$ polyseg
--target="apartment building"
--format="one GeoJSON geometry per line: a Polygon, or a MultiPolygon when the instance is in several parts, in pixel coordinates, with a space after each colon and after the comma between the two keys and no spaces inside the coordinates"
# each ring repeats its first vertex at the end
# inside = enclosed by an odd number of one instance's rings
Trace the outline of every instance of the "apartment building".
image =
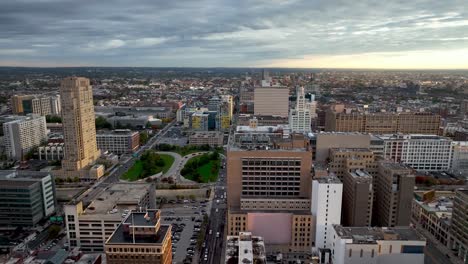
{"type": "Polygon", "coordinates": [[[107,263],[112,264],[125,264],[129,263],[136,264],[145,264],[149,263],[160,264],[172,264],[172,258],[171,225],[162,225],[161,213],[159,210],[151,209],[149,210],[131,211],[106,241],[105,248],[107,263]]]}
{"type": "Polygon", "coordinates": [[[454,200],[453,198],[453,203],[452,220],[451,224],[450,233],[449,248],[455,251],[455,254],[466,263],[468,260],[468,195],[468,189],[462,189],[456,190],[454,200]]]}
{"type": "Polygon", "coordinates": [[[255,87],[254,92],[254,115],[275,115],[284,117],[288,117],[289,109],[289,89],[286,87],[255,87]]]}
{"type": "Polygon", "coordinates": [[[42,220],[55,213],[57,204],[55,194],[55,186],[54,181],[50,173],[34,171],[0,171],[0,226],[5,227],[14,226],[33,227],[42,220]]]}
{"type": "Polygon", "coordinates": [[[47,141],[47,134],[45,117],[36,115],[29,115],[25,116],[13,116],[9,117],[7,122],[3,123],[4,143],[7,157],[11,159],[21,160],[29,152],[47,141]]]}
{"type": "Polygon", "coordinates": [[[12,108],[13,114],[19,115],[24,114],[35,114],[43,116],[50,115],[60,115],[61,111],[60,102],[60,96],[58,95],[51,96],[33,95],[14,95],[11,99],[12,104],[12,108]]]}
{"type": "Polygon", "coordinates": [[[350,171],[358,169],[362,169],[372,175],[376,175],[377,171],[377,165],[374,154],[370,149],[364,148],[331,148],[329,156],[329,168],[330,172],[334,173],[340,180],[343,180],[345,175],[350,171]]]}
{"type": "Polygon", "coordinates": [[[364,170],[356,169],[345,173],[343,180],[343,186],[342,217],[344,226],[370,226],[371,224],[373,205],[374,192],[373,181],[373,176],[364,170]]]}
{"type": "Polygon", "coordinates": [[[396,133],[413,134],[421,134],[438,135],[441,121],[440,116],[436,114],[421,112],[414,112],[392,113],[385,112],[373,113],[352,111],[351,109],[345,109],[342,107],[335,107],[327,110],[325,124],[325,131],[346,132],[358,132],[380,134],[392,134],[396,133]]]}
{"type": "Polygon", "coordinates": [[[108,151],[115,154],[119,155],[127,153],[133,153],[138,149],[139,145],[139,133],[136,131],[132,131],[128,129],[117,129],[110,131],[99,131],[96,136],[97,145],[98,149],[102,152],[108,151]]]}
{"type": "Polygon", "coordinates": [[[195,145],[199,146],[204,145],[208,145],[212,147],[218,147],[223,146],[224,135],[222,132],[216,131],[204,131],[202,132],[192,132],[189,136],[189,144],[191,145],[195,145]]]}
{"type": "Polygon", "coordinates": [[[412,169],[405,165],[388,161],[380,161],[378,164],[378,175],[374,178],[375,194],[376,192],[372,217],[374,225],[383,227],[408,226],[410,222],[411,214],[411,207],[415,182],[415,178],[412,172],[412,169]]]}
{"type": "Polygon", "coordinates": [[[93,252],[103,252],[105,242],[117,228],[124,218],[129,215],[130,211],[144,208],[155,209],[155,185],[147,183],[115,183],[106,189],[98,198],[93,201],[85,208],[81,201],[75,204],[65,205],[64,209],[67,231],[67,237],[70,247],[80,247],[82,251],[93,252]]]}
{"type": "Polygon", "coordinates": [[[80,77],[68,77],[62,80],[60,89],[62,114],[62,118],[65,148],[65,155],[62,161],[62,170],[56,174],[62,177],[73,177],[78,176],[83,178],[88,177],[88,172],[85,170],[94,163],[99,158],[100,153],[97,147],[96,139],[95,120],[92,89],[89,79],[80,77]]]}
{"type": "Polygon", "coordinates": [[[350,263],[364,263],[379,264],[390,263],[413,264],[424,264],[424,251],[426,244],[426,239],[412,228],[406,227],[393,227],[395,228],[379,227],[372,228],[364,227],[346,227],[338,225],[334,225],[330,231],[333,243],[326,258],[322,258],[319,263],[345,264],[350,263]]]}
{"type": "Polygon", "coordinates": [[[238,236],[228,236],[226,240],[225,261],[226,264],[235,263],[247,263],[266,264],[266,254],[264,241],[262,237],[257,236],[253,236],[251,232],[240,232],[238,236]]]}
{"type": "Polygon", "coordinates": [[[408,135],[398,134],[386,135],[379,136],[384,142],[383,158],[385,159],[403,163],[411,167],[416,170],[423,171],[446,171],[450,169],[452,164],[453,151],[452,140],[448,138],[439,136],[411,134],[408,135]]]}
{"type": "Polygon", "coordinates": [[[295,137],[259,127],[238,128],[233,140],[230,144],[227,155],[227,183],[229,187],[227,193],[228,217],[228,235],[236,236],[241,232],[251,232],[256,236],[262,236],[269,250],[281,252],[308,252],[312,244],[312,231],[313,225],[310,210],[311,184],[311,154],[308,142],[302,135],[295,137]],[[270,232],[276,229],[282,230],[282,232],[270,232]]]}
{"type": "MultiPolygon", "coordinates": [[[[343,184],[337,177],[332,174],[328,175],[330,176],[315,178],[312,183],[312,202],[311,211],[315,225],[315,245],[312,247],[317,250],[331,248],[333,239],[331,231],[334,224],[340,224],[341,222],[342,199],[343,189],[343,184]]],[[[322,253],[320,257],[323,257],[322,253]]]]}

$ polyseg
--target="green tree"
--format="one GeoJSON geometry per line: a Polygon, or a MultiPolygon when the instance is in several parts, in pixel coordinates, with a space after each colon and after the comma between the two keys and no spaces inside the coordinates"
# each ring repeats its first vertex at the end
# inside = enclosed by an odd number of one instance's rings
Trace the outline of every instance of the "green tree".
{"type": "Polygon", "coordinates": [[[144,132],[141,132],[139,135],[139,144],[141,145],[145,145],[148,141],[149,138],[148,133],[144,132]]]}
{"type": "Polygon", "coordinates": [[[48,228],[47,233],[48,231],[48,239],[55,239],[59,234],[61,230],[61,227],[58,225],[52,225],[48,228]]]}
{"type": "Polygon", "coordinates": [[[98,117],[95,119],[95,123],[96,129],[112,129],[112,125],[103,117],[98,117]]]}
{"type": "Polygon", "coordinates": [[[60,116],[52,115],[46,115],[46,122],[49,123],[62,123],[62,118],[60,116]]]}

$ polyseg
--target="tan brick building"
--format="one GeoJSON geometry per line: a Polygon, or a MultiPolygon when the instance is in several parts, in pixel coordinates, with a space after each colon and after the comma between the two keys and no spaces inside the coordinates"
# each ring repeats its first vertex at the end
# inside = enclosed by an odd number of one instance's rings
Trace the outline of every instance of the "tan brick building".
{"type": "Polygon", "coordinates": [[[376,175],[377,171],[377,167],[376,160],[374,154],[370,149],[364,148],[331,148],[329,158],[330,159],[329,166],[329,170],[333,173],[342,181],[346,173],[353,170],[360,169],[365,170],[372,175],[376,175]]]}

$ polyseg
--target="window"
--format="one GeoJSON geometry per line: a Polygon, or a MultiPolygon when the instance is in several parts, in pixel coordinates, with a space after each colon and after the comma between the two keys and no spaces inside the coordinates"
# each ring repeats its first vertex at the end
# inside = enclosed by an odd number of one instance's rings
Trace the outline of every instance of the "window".
{"type": "Polygon", "coordinates": [[[353,256],[352,255],[352,249],[349,249],[349,257],[353,256]]]}
{"type": "Polygon", "coordinates": [[[363,249],[361,249],[360,252],[360,256],[362,259],[363,255],[363,249]]]}

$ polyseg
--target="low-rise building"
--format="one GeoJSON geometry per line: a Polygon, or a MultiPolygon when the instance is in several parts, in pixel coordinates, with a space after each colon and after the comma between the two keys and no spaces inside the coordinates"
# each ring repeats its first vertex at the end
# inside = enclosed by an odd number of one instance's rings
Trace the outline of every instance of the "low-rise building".
{"type": "Polygon", "coordinates": [[[205,131],[203,132],[192,132],[189,136],[189,144],[192,145],[198,145],[196,146],[205,145],[209,145],[212,147],[216,147],[223,146],[224,133],[217,131],[205,131]]]}
{"type": "Polygon", "coordinates": [[[161,211],[152,209],[143,211],[131,211],[107,240],[105,244],[105,251],[108,264],[125,264],[129,263],[138,264],[145,264],[149,263],[160,264],[172,264],[171,225],[162,225],[161,211]]]}
{"type": "Polygon", "coordinates": [[[50,173],[46,172],[28,171],[0,171],[0,226],[4,227],[11,226],[26,226],[31,227],[35,225],[40,221],[51,215],[55,212],[56,208],[55,186],[54,181],[50,173]]]}
{"type": "Polygon", "coordinates": [[[133,210],[144,208],[155,209],[155,185],[147,183],[115,183],[106,189],[98,198],[93,201],[85,208],[82,202],[75,204],[65,205],[64,209],[67,231],[67,238],[71,248],[80,247],[83,251],[94,252],[103,252],[105,242],[116,229],[125,217],[133,210]]]}
{"type": "Polygon", "coordinates": [[[424,251],[426,244],[425,238],[413,229],[408,227],[389,228],[385,227],[376,227],[372,228],[366,227],[344,227],[340,225],[334,225],[330,231],[332,246],[328,251],[325,258],[320,259],[320,263],[346,264],[349,263],[369,263],[374,264],[395,263],[424,264],[424,251]]]}
{"type": "Polygon", "coordinates": [[[240,232],[238,236],[227,236],[226,245],[226,251],[225,262],[226,264],[237,263],[247,263],[266,264],[265,244],[262,237],[257,236],[253,236],[251,232],[240,232]]]}
{"type": "Polygon", "coordinates": [[[64,155],[64,143],[50,143],[45,146],[42,146],[38,147],[38,155],[40,160],[56,161],[61,160],[63,159],[64,155]]]}
{"type": "Polygon", "coordinates": [[[110,131],[98,131],[96,137],[97,143],[97,147],[103,152],[108,151],[118,155],[128,153],[133,153],[138,149],[139,145],[139,133],[136,131],[132,131],[128,129],[118,129],[110,131]]]}

